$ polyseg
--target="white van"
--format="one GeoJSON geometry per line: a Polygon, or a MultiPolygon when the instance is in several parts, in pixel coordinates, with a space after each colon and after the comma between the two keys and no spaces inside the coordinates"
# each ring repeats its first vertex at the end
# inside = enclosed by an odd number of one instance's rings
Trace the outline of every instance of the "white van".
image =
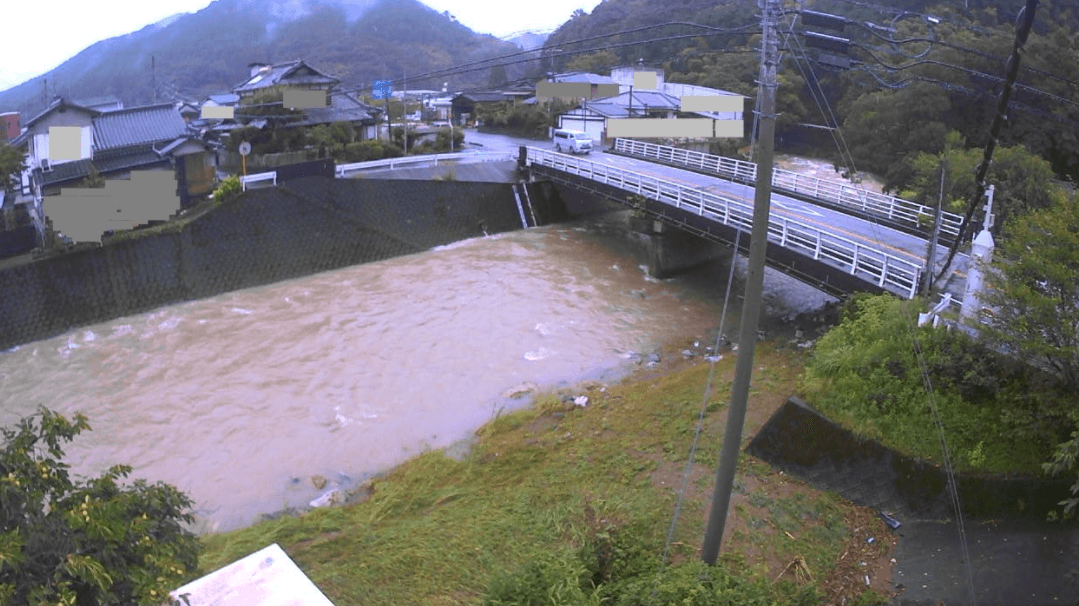
{"type": "Polygon", "coordinates": [[[592,140],[591,136],[582,131],[563,129],[556,129],[553,133],[553,140],[557,151],[561,152],[564,150],[574,153],[590,153],[592,146],[592,140]]]}

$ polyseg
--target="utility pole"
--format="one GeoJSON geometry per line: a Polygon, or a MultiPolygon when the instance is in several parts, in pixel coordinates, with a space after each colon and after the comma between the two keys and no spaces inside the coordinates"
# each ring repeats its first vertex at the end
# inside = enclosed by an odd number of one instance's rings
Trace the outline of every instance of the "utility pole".
{"type": "Polygon", "coordinates": [[[402,83],[403,81],[402,93],[403,115],[402,119],[404,131],[403,138],[405,155],[407,155],[408,151],[408,127],[407,82],[406,78],[403,74],[402,83]]]}
{"type": "Polygon", "coordinates": [[[933,285],[936,260],[936,249],[940,231],[940,225],[942,218],[943,196],[946,166],[946,161],[942,153],[941,162],[940,193],[935,215],[933,228],[930,239],[927,258],[923,289],[923,296],[929,297],[933,285]]]}
{"type": "MultiPolygon", "coordinates": [[[[715,564],[722,541],[741,444],[741,439],[748,401],[762,296],[769,218],[776,115],[777,70],[779,59],[777,44],[777,20],[780,7],[779,0],[758,0],[762,11],[762,64],[760,70],[760,146],[749,259],[740,332],[738,357],[710,515],[702,548],[702,560],[709,565],[715,564]]],[[[736,250],[731,262],[736,262],[737,254],[736,250]]]]}

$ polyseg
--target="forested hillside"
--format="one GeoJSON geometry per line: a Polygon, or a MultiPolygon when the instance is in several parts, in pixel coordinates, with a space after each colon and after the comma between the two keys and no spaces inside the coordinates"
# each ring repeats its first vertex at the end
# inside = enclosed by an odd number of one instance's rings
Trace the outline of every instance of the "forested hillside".
{"type": "MultiPolygon", "coordinates": [[[[956,131],[966,147],[984,147],[1002,86],[1006,60],[1015,39],[1015,19],[1024,2],[1017,0],[971,0],[968,7],[929,0],[900,0],[885,7],[849,0],[809,1],[804,8],[850,18],[842,31],[804,25],[790,2],[781,28],[795,35],[780,35],[786,49],[780,70],[778,146],[789,150],[807,145],[840,159],[837,151],[845,142],[858,170],[882,174],[890,187],[901,190],[912,186],[918,153],[938,154],[944,150],[947,132],[956,131]],[[847,53],[831,51],[832,59],[806,44],[805,30],[851,39],[847,53]],[[841,125],[842,139],[802,124],[833,126],[841,125]],[[835,67],[835,58],[851,60],[848,68],[835,67]]],[[[549,37],[546,69],[602,69],[630,63],[664,67],[669,81],[698,84],[754,96],[758,72],[759,22],[757,3],[740,0],[684,0],[677,2],[654,0],[606,0],[590,14],[579,14],[549,37]],[[573,41],[640,28],[645,30],[578,43],[573,41]],[[698,25],[654,26],[677,20],[698,25]]],[[[1024,146],[1047,161],[1059,178],[1079,178],[1079,15],[1062,0],[1045,0],[1039,5],[1025,50],[1009,117],[1002,131],[1000,146],[1024,146]]]]}
{"type": "MultiPolygon", "coordinates": [[[[163,27],[150,26],[133,33],[97,43],[45,75],[49,97],[56,94],[77,98],[114,94],[128,106],[153,101],[155,87],[160,100],[176,93],[197,98],[206,94],[227,91],[247,77],[249,61],[278,62],[300,58],[341,79],[346,87],[370,85],[373,80],[409,78],[409,87],[438,88],[448,80],[452,89],[488,83],[489,69],[419,80],[414,76],[520,50],[489,35],[478,35],[456,21],[451,14],[438,12],[414,0],[346,0],[318,3],[301,10],[283,0],[264,3],[248,0],[217,0],[198,13],[183,15],[163,27]]],[[[0,107],[4,111],[18,111],[31,115],[43,108],[46,94],[42,77],[0,93],[0,107]]],[[[523,66],[508,66],[510,77],[521,75],[523,66]]]]}

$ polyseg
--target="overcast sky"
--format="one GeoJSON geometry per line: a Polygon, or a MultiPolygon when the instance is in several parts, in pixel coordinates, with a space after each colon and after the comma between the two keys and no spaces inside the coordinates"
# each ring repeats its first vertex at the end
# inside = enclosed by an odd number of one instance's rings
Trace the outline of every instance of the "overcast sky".
{"type": "MultiPolygon", "coordinates": [[[[135,31],[177,13],[198,11],[210,4],[209,0],[177,0],[161,3],[138,0],[97,0],[93,2],[70,2],[66,0],[21,0],[5,4],[4,22],[10,25],[0,37],[0,57],[5,58],[0,68],[0,90],[4,90],[47,72],[98,41],[135,31]]],[[[536,5],[496,0],[420,0],[438,12],[449,11],[462,23],[478,33],[489,33],[500,37],[523,31],[552,30],[567,20],[577,8],[590,12],[601,0],[546,0],[536,5]]]]}

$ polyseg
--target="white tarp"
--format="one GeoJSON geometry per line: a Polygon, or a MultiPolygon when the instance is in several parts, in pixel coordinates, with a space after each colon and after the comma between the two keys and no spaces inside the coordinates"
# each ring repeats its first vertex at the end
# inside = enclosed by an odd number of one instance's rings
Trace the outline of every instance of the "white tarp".
{"type": "Polygon", "coordinates": [[[192,606],[334,606],[276,543],[169,593],[173,604],[182,606],[186,603],[180,597],[187,593],[187,602],[192,606]]]}

